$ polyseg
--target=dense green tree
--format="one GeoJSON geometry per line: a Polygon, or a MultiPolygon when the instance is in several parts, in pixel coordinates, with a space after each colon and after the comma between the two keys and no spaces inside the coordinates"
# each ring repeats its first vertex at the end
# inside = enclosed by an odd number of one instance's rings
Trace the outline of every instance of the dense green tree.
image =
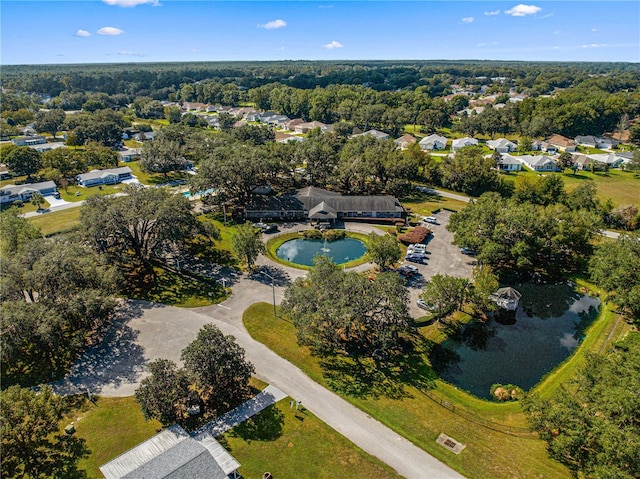
{"type": "Polygon", "coordinates": [[[445,316],[461,309],[463,305],[470,295],[470,283],[468,279],[446,275],[436,274],[431,279],[426,285],[420,296],[426,303],[435,306],[435,313],[439,316],[445,316]]]}
{"type": "Polygon", "coordinates": [[[0,256],[7,257],[17,252],[20,247],[26,244],[33,239],[41,238],[42,236],[40,229],[27,219],[21,216],[18,209],[14,207],[0,212],[0,256]]]}
{"type": "Polygon", "coordinates": [[[268,142],[275,140],[275,134],[273,130],[270,126],[255,125],[245,124],[231,130],[230,132],[232,136],[242,143],[256,145],[262,145],[268,142]]]}
{"type": "Polygon", "coordinates": [[[590,271],[592,279],[601,287],[609,292],[609,299],[636,320],[640,319],[640,243],[638,234],[628,235],[622,235],[614,241],[608,241],[599,246],[590,260],[590,271]]]}
{"type": "Polygon", "coordinates": [[[310,346],[316,354],[346,353],[355,357],[374,357],[377,351],[392,352],[408,330],[409,320],[407,309],[408,292],[402,283],[399,275],[393,272],[380,274],[372,281],[357,273],[345,272],[324,256],[318,256],[314,261],[314,265],[307,277],[298,279],[285,291],[285,299],[282,304],[282,312],[293,320],[297,330],[298,341],[302,344],[310,346]]]}
{"type": "Polygon", "coordinates": [[[467,299],[483,311],[492,311],[497,309],[495,302],[488,297],[498,291],[499,285],[498,277],[494,273],[491,267],[487,265],[482,265],[474,268],[472,273],[471,282],[472,288],[467,299]]]}
{"type": "Polygon", "coordinates": [[[603,479],[607,478],[630,479],[640,476],[640,394],[640,338],[637,332],[631,332],[624,342],[618,344],[603,354],[598,355],[592,354],[587,355],[586,362],[576,376],[550,398],[543,399],[536,395],[529,395],[523,405],[532,426],[547,443],[550,456],[569,467],[576,476],[592,479],[603,479]]]}
{"type": "Polygon", "coordinates": [[[255,371],[253,365],[245,357],[245,352],[235,341],[233,336],[225,335],[216,327],[212,324],[207,324],[201,328],[195,340],[188,345],[181,353],[181,359],[188,374],[193,377],[193,381],[200,399],[207,410],[220,414],[227,411],[241,403],[249,393],[248,382],[255,371]]]}
{"type": "Polygon", "coordinates": [[[152,262],[162,257],[167,248],[181,245],[185,241],[193,238],[200,232],[202,227],[191,211],[192,205],[183,195],[175,195],[163,188],[146,188],[134,185],[126,185],[124,191],[126,196],[118,197],[93,196],[87,199],[80,212],[80,221],[87,238],[96,249],[118,258],[122,266],[142,266],[147,273],[152,273],[152,262]]]}
{"type": "Polygon", "coordinates": [[[41,153],[27,146],[13,148],[7,155],[4,160],[10,171],[19,176],[27,175],[28,179],[42,168],[42,162],[41,153]]]}
{"type": "MultiPolygon", "coordinates": [[[[72,150],[67,148],[58,148],[44,152],[42,155],[42,167],[52,169],[58,170],[63,178],[72,178],[81,173],[85,172],[89,165],[88,161],[93,161],[91,154],[88,155],[83,151],[72,150]]],[[[91,164],[96,164],[92,162],[91,164]]]]}
{"type": "Polygon", "coordinates": [[[139,404],[146,419],[155,418],[166,426],[186,418],[188,414],[188,403],[190,382],[186,370],[178,368],[174,362],[164,359],[160,359],[150,362],[148,368],[149,376],[143,379],[135,392],[135,399],[139,404]]]}
{"type": "Polygon", "coordinates": [[[85,477],[77,469],[77,461],[89,455],[82,439],[60,433],[59,424],[65,409],[64,398],[53,393],[50,387],[44,386],[38,391],[12,386],[0,392],[0,422],[2,441],[2,451],[1,474],[5,479],[57,477],[76,478],[85,477]]]}
{"type": "Polygon", "coordinates": [[[36,130],[46,132],[51,134],[55,140],[57,134],[64,122],[66,116],[64,111],[60,109],[55,109],[51,110],[41,111],[36,115],[36,121],[35,126],[36,130]]]}
{"type": "Polygon", "coordinates": [[[265,247],[258,230],[249,223],[247,222],[237,227],[231,238],[231,243],[236,256],[251,269],[252,269],[255,262],[259,254],[265,252],[265,247]]]}
{"type": "Polygon", "coordinates": [[[37,207],[37,209],[39,212],[42,208],[42,205],[46,202],[42,194],[38,192],[36,192],[31,196],[30,201],[31,204],[37,207]]]}
{"type": "Polygon", "coordinates": [[[164,108],[164,117],[168,120],[170,124],[175,124],[180,122],[181,118],[182,112],[179,106],[171,105],[173,106],[168,106],[164,108]]]}
{"type": "Polygon", "coordinates": [[[487,191],[499,191],[502,187],[497,171],[494,168],[494,163],[492,159],[484,157],[481,149],[477,147],[466,147],[456,152],[453,158],[446,157],[441,164],[440,170],[442,186],[474,196],[478,196],[487,191]]]}
{"type": "Polygon", "coordinates": [[[526,136],[522,136],[518,142],[518,151],[524,153],[524,152],[528,152],[532,150],[533,142],[531,138],[526,136]]]}
{"type": "Polygon", "coordinates": [[[368,235],[368,252],[369,258],[383,270],[384,270],[391,266],[400,260],[402,254],[396,237],[387,234],[379,235],[373,232],[368,235]]]}
{"type": "Polygon", "coordinates": [[[156,173],[162,173],[166,176],[170,172],[184,169],[187,165],[186,154],[186,148],[178,142],[162,138],[158,138],[153,141],[144,143],[139,163],[144,171],[156,173]]]}

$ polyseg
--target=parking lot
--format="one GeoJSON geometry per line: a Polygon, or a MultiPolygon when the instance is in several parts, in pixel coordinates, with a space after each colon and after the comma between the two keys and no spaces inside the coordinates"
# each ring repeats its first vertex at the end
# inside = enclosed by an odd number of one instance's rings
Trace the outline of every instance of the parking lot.
{"type": "Polygon", "coordinates": [[[427,251],[424,264],[408,262],[403,263],[413,265],[418,268],[419,274],[409,278],[407,284],[410,294],[410,301],[409,310],[412,317],[416,318],[424,316],[426,312],[417,306],[416,302],[427,281],[436,274],[443,274],[461,277],[470,277],[475,259],[460,252],[460,248],[452,244],[453,236],[446,228],[452,213],[442,209],[439,213],[433,215],[437,218],[438,224],[428,223],[424,224],[434,232],[427,240],[427,251]]]}

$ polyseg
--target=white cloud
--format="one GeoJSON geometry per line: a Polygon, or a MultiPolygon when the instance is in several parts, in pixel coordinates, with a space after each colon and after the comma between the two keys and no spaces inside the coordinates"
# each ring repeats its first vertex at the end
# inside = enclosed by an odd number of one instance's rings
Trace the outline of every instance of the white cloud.
{"type": "Polygon", "coordinates": [[[101,35],[112,36],[116,36],[121,34],[125,31],[115,27],[103,27],[103,28],[98,29],[97,34],[101,35]]]}
{"type": "Polygon", "coordinates": [[[599,31],[595,28],[592,28],[591,30],[592,32],[596,32],[599,31]]]}
{"type": "Polygon", "coordinates": [[[142,54],[137,52],[131,51],[122,51],[118,52],[118,55],[125,56],[133,56],[140,57],[145,56],[142,54]]]}
{"type": "Polygon", "coordinates": [[[489,16],[493,16],[498,15],[502,12],[500,10],[496,10],[494,11],[490,11],[484,12],[484,15],[489,16]]]}
{"type": "Polygon", "coordinates": [[[498,41],[494,41],[492,42],[484,42],[477,44],[477,47],[494,46],[500,45],[498,41]]]}
{"type": "Polygon", "coordinates": [[[542,8],[534,5],[530,5],[518,4],[509,10],[505,11],[505,14],[518,17],[535,14],[542,10],[542,8]]]}
{"type": "Polygon", "coordinates": [[[88,37],[91,35],[88,31],[80,29],[79,28],[75,34],[75,36],[82,37],[88,37]]]}
{"type": "Polygon", "coordinates": [[[561,33],[561,31],[560,30],[556,30],[552,33],[555,35],[560,35],[561,33]]]}
{"type": "Polygon", "coordinates": [[[275,49],[278,51],[283,51],[285,50],[285,46],[281,46],[275,49]]]}
{"type": "Polygon", "coordinates": [[[199,50],[196,48],[190,48],[189,51],[192,52],[196,52],[199,50]]]}
{"type": "Polygon", "coordinates": [[[473,23],[474,19],[474,17],[465,17],[460,20],[464,23],[473,23]]]}
{"type": "Polygon", "coordinates": [[[287,26],[287,22],[281,19],[275,19],[277,20],[270,21],[264,24],[258,24],[257,27],[260,28],[269,29],[267,30],[274,29],[278,29],[287,26]]]}
{"type": "Polygon", "coordinates": [[[330,50],[339,48],[343,48],[343,44],[340,43],[334,40],[329,43],[322,46],[325,49],[330,50]]]}
{"type": "Polygon", "coordinates": [[[318,6],[319,9],[332,8],[333,8],[333,5],[322,5],[318,6]]]}
{"type": "Polygon", "coordinates": [[[593,43],[591,44],[587,44],[581,45],[581,48],[600,48],[608,46],[605,44],[597,44],[593,43]]]}
{"type": "Polygon", "coordinates": [[[151,4],[154,6],[160,6],[159,0],[101,0],[105,3],[112,6],[129,7],[134,7],[138,5],[145,4],[151,4]]]}
{"type": "Polygon", "coordinates": [[[553,12],[550,13],[545,15],[540,18],[544,19],[549,18],[554,16],[555,13],[553,12]]]}

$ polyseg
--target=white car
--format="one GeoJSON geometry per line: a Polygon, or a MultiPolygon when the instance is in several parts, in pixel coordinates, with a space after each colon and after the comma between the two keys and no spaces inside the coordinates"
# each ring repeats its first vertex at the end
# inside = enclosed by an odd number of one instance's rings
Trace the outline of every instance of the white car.
{"type": "Polygon", "coordinates": [[[427,245],[423,244],[412,244],[407,247],[407,253],[426,253],[427,249],[427,245]]]}
{"type": "Polygon", "coordinates": [[[437,218],[433,216],[426,216],[428,217],[423,217],[422,221],[427,223],[438,224],[437,218]]]}
{"type": "Polygon", "coordinates": [[[416,303],[419,308],[430,311],[435,311],[435,305],[431,304],[427,304],[422,298],[419,298],[416,303]]]}

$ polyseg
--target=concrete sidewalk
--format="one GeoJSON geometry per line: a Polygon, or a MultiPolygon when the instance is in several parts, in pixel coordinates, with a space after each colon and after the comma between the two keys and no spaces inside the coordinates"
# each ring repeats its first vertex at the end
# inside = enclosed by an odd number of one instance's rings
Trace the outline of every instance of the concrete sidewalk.
{"type": "Polygon", "coordinates": [[[194,433],[196,435],[202,432],[209,432],[214,438],[224,433],[262,411],[266,408],[276,403],[287,396],[284,392],[274,386],[269,385],[257,395],[239,406],[233,410],[219,417],[205,425],[194,433]]]}

